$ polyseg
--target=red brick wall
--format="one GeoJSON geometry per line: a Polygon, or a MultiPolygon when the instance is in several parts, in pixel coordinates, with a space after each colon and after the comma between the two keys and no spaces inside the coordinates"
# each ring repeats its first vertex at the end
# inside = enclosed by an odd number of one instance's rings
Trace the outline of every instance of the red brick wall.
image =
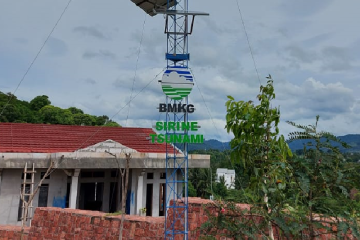
{"type": "MultiPolygon", "coordinates": [[[[97,239],[118,240],[121,216],[108,216],[104,213],[92,211],[87,211],[70,209],[52,208],[37,208],[34,215],[31,228],[25,229],[23,240],[51,240],[55,239],[62,240],[92,240],[97,239]]],[[[134,239],[147,240],[157,240],[164,239],[164,217],[153,217],[125,216],[123,235],[123,239],[130,240],[134,239]]],[[[205,204],[211,203],[211,201],[197,198],[189,198],[189,239],[193,240],[199,238],[200,233],[197,229],[209,219],[204,209],[205,204]]],[[[21,228],[13,226],[0,226],[0,240],[19,240],[21,228]]],[[[207,206],[209,211],[213,214],[217,214],[215,207],[207,206]]],[[[249,208],[250,206],[246,204],[239,204],[239,208],[249,208]]],[[[323,235],[320,239],[333,239],[329,236],[323,235]]],[[[171,217],[173,213],[171,211],[168,216],[171,217]]],[[[181,239],[180,234],[177,239],[181,239]]]]}
{"type": "MultiPolygon", "coordinates": [[[[206,210],[214,216],[217,216],[219,210],[212,204],[213,202],[209,200],[197,198],[189,198],[189,214],[188,218],[189,224],[189,239],[194,240],[199,238],[200,233],[199,229],[203,223],[207,222],[208,218],[207,214],[204,208],[206,204],[206,210]]],[[[315,239],[320,240],[328,240],[337,238],[332,234],[322,234],[315,239]]],[[[279,229],[273,225],[273,230],[275,239],[284,239],[278,236],[279,229]]],[[[245,210],[245,209],[250,210],[250,204],[237,204],[238,208],[245,210]]],[[[348,234],[346,239],[350,240],[355,239],[351,234],[348,234]]],[[[218,239],[234,240],[232,238],[228,238],[217,236],[217,240],[218,239]]],[[[325,229],[319,229],[316,233],[326,233],[325,229]]],[[[258,218],[254,222],[262,221],[262,219],[258,218]]],[[[336,231],[336,227],[333,227],[333,230],[336,231]]],[[[258,237],[261,239],[261,236],[258,237]]],[[[168,214],[171,215],[172,213],[168,214]]]]}
{"type": "MultiPolygon", "coordinates": [[[[103,213],[99,212],[69,209],[49,208],[37,208],[32,223],[29,233],[29,240],[49,239],[75,239],[73,240],[99,239],[118,240],[121,216],[116,216],[110,217],[103,213]]],[[[144,240],[153,239],[163,239],[164,229],[164,217],[151,217],[129,216],[125,216],[123,235],[123,239],[140,239],[144,240]]]]}
{"type": "MultiPolygon", "coordinates": [[[[68,240],[92,240],[97,239],[118,240],[121,216],[108,216],[104,213],[99,212],[56,208],[36,208],[31,228],[27,228],[23,240],[51,240],[55,239],[68,240]]],[[[123,235],[123,239],[159,240],[164,238],[164,217],[151,217],[129,216],[125,216],[123,235]]],[[[9,226],[0,226],[0,240],[21,240],[20,235],[21,227],[9,226]]]]}
{"type": "MultiPolygon", "coordinates": [[[[17,226],[4,226],[0,225],[0,240],[14,240],[21,239],[21,227],[17,226]]],[[[23,234],[23,240],[27,240],[28,238],[28,236],[29,228],[25,228],[23,234]]]]}

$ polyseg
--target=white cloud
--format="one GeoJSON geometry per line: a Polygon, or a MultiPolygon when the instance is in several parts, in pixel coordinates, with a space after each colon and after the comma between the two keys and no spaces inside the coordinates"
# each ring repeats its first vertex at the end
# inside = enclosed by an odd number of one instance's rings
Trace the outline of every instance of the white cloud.
{"type": "MultiPolygon", "coordinates": [[[[111,116],[119,112],[115,119],[122,124],[128,119],[128,126],[151,127],[152,123],[163,117],[155,110],[158,104],[165,101],[165,97],[157,80],[161,79],[162,73],[153,82],[149,83],[165,66],[166,36],[163,32],[165,19],[161,16],[147,17],[138,61],[137,61],[145,14],[130,1],[119,1],[109,0],[106,4],[93,0],[73,1],[16,94],[20,99],[29,100],[38,95],[48,94],[53,104],[63,107],[77,106],[92,114],[111,116]],[[135,95],[146,86],[145,90],[134,99],[128,116],[128,107],[124,108],[131,94],[135,95]]],[[[282,116],[281,126],[283,134],[291,130],[284,120],[300,121],[305,124],[311,124],[318,113],[321,117],[321,126],[338,134],[359,133],[360,103],[356,93],[360,91],[359,79],[360,73],[360,33],[357,29],[359,2],[352,0],[345,4],[340,1],[327,1],[321,2],[305,1],[300,4],[283,0],[268,2],[254,0],[240,5],[262,85],[266,83],[265,77],[270,73],[274,78],[277,97],[274,106],[280,105],[282,116]]],[[[189,6],[191,10],[210,12],[210,17],[196,17],[193,34],[189,36],[190,66],[195,76],[196,84],[188,98],[195,104],[196,111],[190,118],[199,121],[206,139],[214,138],[228,140],[232,137],[224,131],[227,95],[231,95],[238,100],[254,100],[259,91],[259,83],[235,1],[220,5],[217,1],[195,1],[189,6]],[[209,110],[213,119],[209,117],[209,110]]],[[[63,10],[66,3],[35,0],[30,2],[22,1],[2,1],[0,11],[0,91],[13,91],[63,10]]]]}

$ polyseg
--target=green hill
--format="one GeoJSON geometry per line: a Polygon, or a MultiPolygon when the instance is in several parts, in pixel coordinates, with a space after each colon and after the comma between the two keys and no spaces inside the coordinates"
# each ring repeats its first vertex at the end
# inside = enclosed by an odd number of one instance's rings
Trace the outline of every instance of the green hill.
{"type": "Polygon", "coordinates": [[[101,125],[110,126],[120,126],[119,124],[109,119],[109,117],[105,115],[101,116],[90,115],[83,112],[83,110],[73,107],[63,109],[52,105],[47,95],[37,96],[29,102],[20,100],[15,96],[10,93],[6,94],[0,91],[0,122],[29,123],[59,124],[70,125],[103,126],[101,125]]]}

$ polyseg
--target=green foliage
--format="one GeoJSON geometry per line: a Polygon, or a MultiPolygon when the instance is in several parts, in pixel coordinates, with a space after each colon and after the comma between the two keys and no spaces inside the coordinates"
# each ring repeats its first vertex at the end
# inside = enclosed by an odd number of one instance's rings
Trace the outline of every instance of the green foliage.
{"type": "Polygon", "coordinates": [[[46,95],[41,95],[43,96],[38,96],[31,100],[30,103],[30,108],[35,111],[39,111],[42,108],[46,106],[51,104],[51,102],[46,95]]]}
{"type": "Polygon", "coordinates": [[[226,186],[225,181],[223,176],[221,176],[219,180],[219,182],[215,182],[213,188],[213,192],[215,196],[219,199],[225,199],[228,195],[228,190],[226,186]]]}
{"type": "Polygon", "coordinates": [[[122,212],[120,211],[115,211],[117,212],[110,213],[106,213],[105,216],[118,216],[122,214],[122,212]]]}
{"type": "Polygon", "coordinates": [[[189,169],[189,174],[188,178],[194,188],[196,192],[196,196],[198,197],[205,198],[209,199],[209,198],[211,194],[211,188],[212,180],[215,180],[215,174],[210,171],[210,169],[189,169]]]}
{"type": "Polygon", "coordinates": [[[271,108],[271,102],[275,97],[273,81],[269,75],[267,85],[260,87],[260,93],[257,97],[260,103],[256,105],[251,101],[240,101],[236,102],[233,97],[229,96],[229,100],[226,103],[227,110],[226,121],[227,121],[226,128],[228,132],[232,132],[234,136],[230,143],[232,151],[231,158],[234,163],[241,163],[243,171],[246,171],[249,177],[249,181],[248,185],[249,191],[268,198],[267,204],[263,205],[265,208],[272,207],[280,200],[279,191],[286,188],[285,177],[290,170],[286,167],[286,157],[293,156],[283,136],[278,136],[279,131],[278,126],[280,118],[280,112],[278,108],[271,108]]]}
{"type": "Polygon", "coordinates": [[[229,190],[225,199],[230,200],[225,202],[217,202],[218,215],[209,214],[209,221],[202,226],[203,237],[214,236],[218,234],[236,239],[250,238],[255,239],[268,239],[273,237],[270,231],[270,226],[276,226],[281,238],[296,239],[304,239],[304,235],[314,239],[325,233],[319,233],[318,229],[324,229],[326,233],[333,234],[333,238],[344,239],[350,230],[354,237],[360,238],[358,226],[360,206],[359,202],[350,198],[350,193],[355,188],[360,189],[359,164],[354,161],[346,161],[350,157],[342,155],[334,145],[348,147],[331,133],[317,130],[319,115],[315,124],[306,126],[297,124],[293,122],[287,122],[300,130],[289,134],[290,141],[301,139],[309,140],[302,151],[292,154],[284,137],[279,135],[278,125],[280,117],[279,108],[273,108],[271,103],[275,96],[272,79],[269,75],[267,86],[260,86],[259,104],[255,105],[252,101],[236,101],[231,95],[227,101],[226,130],[235,134],[231,142],[231,159],[237,171],[237,181],[242,174],[242,182],[236,183],[236,190],[229,190]],[[251,207],[250,211],[238,208],[234,202],[249,203],[251,207]]]}
{"type": "Polygon", "coordinates": [[[110,120],[106,122],[105,125],[105,126],[110,127],[120,127],[120,126],[117,122],[110,120]]]}
{"type": "Polygon", "coordinates": [[[292,170],[293,175],[292,179],[294,186],[299,186],[293,190],[286,193],[289,198],[293,198],[295,190],[299,189],[297,193],[296,201],[297,205],[302,207],[306,215],[310,217],[306,223],[310,231],[310,236],[315,236],[315,231],[318,221],[314,216],[315,213],[329,218],[344,219],[344,221],[339,221],[335,224],[338,230],[336,235],[341,238],[348,230],[353,229],[352,234],[358,238],[358,228],[357,219],[359,216],[357,204],[350,197],[349,193],[355,187],[359,188],[359,165],[349,164],[339,150],[338,147],[334,147],[334,143],[343,147],[348,147],[348,145],[330,133],[325,131],[318,131],[319,116],[316,116],[315,124],[306,126],[297,124],[289,121],[288,123],[301,130],[289,134],[291,141],[299,139],[306,139],[310,141],[304,145],[303,155],[289,159],[289,164],[292,170]]]}
{"type": "Polygon", "coordinates": [[[78,113],[74,113],[76,114],[73,114],[74,123],[77,125],[79,125],[94,126],[96,124],[96,120],[95,116],[92,116],[88,114],[78,113]]]}
{"type": "Polygon", "coordinates": [[[188,186],[188,196],[191,197],[197,197],[197,193],[196,190],[193,185],[191,181],[189,181],[188,186]]]}
{"type": "Polygon", "coordinates": [[[7,103],[8,104],[0,117],[0,122],[34,123],[58,124],[69,125],[104,126],[120,127],[119,124],[109,119],[109,117],[105,115],[101,116],[96,116],[85,114],[82,110],[75,107],[71,107],[67,109],[63,109],[55,106],[52,106],[48,96],[44,95],[36,97],[29,102],[19,100],[10,93],[6,94],[0,92],[0,109],[2,110],[7,103]]]}
{"type": "Polygon", "coordinates": [[[84,112],[82,110],[75,107],[71,107],[67,109],[71,112],[71,113],[75,115],[76,114],[84,114],[84,112]]]}

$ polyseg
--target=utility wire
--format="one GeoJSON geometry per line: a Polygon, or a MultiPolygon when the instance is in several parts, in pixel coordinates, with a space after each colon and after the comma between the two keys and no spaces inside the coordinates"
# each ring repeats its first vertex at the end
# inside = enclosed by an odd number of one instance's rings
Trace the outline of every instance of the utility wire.
{"type": "MultiPolygon", "coordinates": [[[[111,117],[111,119],[114,117],[128,105],[129,105],[132,100],[134,99],[144,90],[166,69],[164,67],[158,74],[141,89],[135,96],[131,99],[118,111],[111,117]]],[[[105,124],[104,124],[93,134],[82,143],[76,151],[80,149],[81,149],[82,146],[93,137],[104,127],[105,127],[105,124]]],[[[64,160],[64,158],[61,158],[60,161],[55,163],[55,165],[49,173],[50,176],[54,171],[58,169],[58,167],[64,160]]],[[[39,185],[40,181],[37,183],[33,185],[36,187],[39,185]]],[[[53,160],[56,161],[56,160],[57,159],[53,160]]]]}
{"type": "MultiPolygon", "coordinates": [[[[130,99],[131,100],[132,98],[135,82],[137,74],[139,58],[140,56],[141,47],[142,45],[144,32],[146,20],[146,14],[143,15],[145,15],[143,24],[141,37],[140,40],[139,46],[136,63],[134,75],[132,85],[130,99]]],[[[115,179],[118,179],[119,172],[121,171],[119,162],[115,154],[108,152],[110,155],[114,156],[116,161],[118,165],[118,170],[117,168],[115,179]]],[[[115,184],[114,183],[112,194],[111,192],[110,200],[111,198],[110,206],[108,207],[112,207],[113,199],[115,191],[115,184]]],[[[128,119],[129,117],[130,109],[131,101],[130,101],[128,105],[128,110],[125,125],[126,128],[127,126],[128,119]]],[[[117,186],[117,188],[120,192],[120,186],[117,186]]],[[[116,183],[120,183],[119,181],[116,183]]]]}
{"type": "Polygon", "coordinates": [[[52,29],[48,35],[46,39],[37,53],[29,66],[23,76],[12,94],[9,99],[7,103],[5,104],[0,113],[0,117],[3,114],[6,108],[9,104],[13,98],[15,94],[24,80],[27,75],[35,62],[42,51],[44,47],[54,31],[58,24],[62,18],[64,14],[68,8],[72,0],[69,0],[63,11],[58,19],[52,29]]]}
{"type": "MultiPolygon", "coordinates": [[[[207,105],[204,97],[201,90],[200,91],[200,87],[198,83],[196,83],[196,85],[199,91],[205,106],[209,115],[210,119],[211,119],[215,129],[216,129],[218,135],[220,136],[220,134],[218,128],[217,128],[212,116],[210,110],[207,105]]],[[[223,151],[225,152],[228,159],[232,168],[235,170],[234,164],[233,163],[230,158],[229,154],[226,150],[225,146],[223,142],[220,143],[222,143],[223,151]]],[[[190,69],[192,73],[194,81],[195,82],[196,82],[196,78],[192,69],[190,69]]],[[[244,194],[245,192],[241,184],[240,185],[241,189],[244,194]]],[[[245,193],[244,195],[247,200],[248,203],[249,201],[249,200],[245,193]]],[[[236,173],[235,171],[235,175],[236,177],[236,173]]],[[[211,165],[210,168],[211,170],[211,165]]],[[[212,181],[211,184],[212,186],[212,181]]],[[[212,172],[211,173],[212,175],[212,172]]]]}
{"type": "MultiPolygon", "coordinates": [[[[130,99],[132,98],[134,87],[135,82],[137,74],[139,58],[140,57],[140,53],[143,40],[144,31],[146,20],[146,15],[148,14],[143,14],[145,15],[143,25],[141,37],[138,51],[136,64],[135,71],[133,79],[131,92],[130,99]]],[[[130,109],[130,103],[129,103],[127,116],[126,120],[125,127],[127,127],[127,125],[130,109]]]]}
{"type": "MultiPolygon", "coordinates": [[[[146,84],[133,98],[131,93],[131,95],[130,100],[121,108],[113,115],[109,118],[112,119],[120,113],[126,106],[130,105],[131,101],[133,100],[143,91],[166,69],[164,67],[159,73],[155,75],[155,77],[146,84]]],[[[89,137],[83,142],[81,144],[75,151],[76,151],[82,148],[86,142],[87,142],[92,138],[104,127],[105,127],[105,124],[103,124],[100,128],[89,137]]],[[[142,36],[139,49],[138,56],[137,60],[135,73],[134,80],[135,81],[136,74],[137,68],[137,64],[139,60],[140,50],[142,43],[142,36]]],[[[58,167],[60,163],[59,161],[58,165],[57,163],[54,168],[50,171],[49,175],[53,173],[58,167]]],[[[143,27],[143,33],[145,24],[146,16],[145,17],[143,27]]],[[[37,186],[40,182],[39,182],[35,185],[37,186]]],[[[72,1],[73,0],[70,0],[69,3],[72,1]]],[[[118,171],[117,174],[115,175],[118,175],[118,171]]],[[[67,7],[69,5],[68,3],[67,7]]],[[[118,161],[117,162],[119,165],[118,161]]]]}
{"type": "MultiPolygon", "coordinates": [[[[133,100],[143,91],[166,69],[164,67],[159,73],[155,75],[155,77],[144,86],[135,96],[131,99],[121,108],[109,119],[112,119],[120,113],[124,108],[130,104],[132,100],[133,100]]],[[[96,135],[105,125],[102,125],[101,127],[88,138],[79,146],[77,150],[81,149],[82,146],[88,141],[96,135]]]]}
{"type": "Polygon", "coordinates": [[[261,87],[261,81],[259,75],[259,74],[256,63],[253,52],[249,39],[248,35],[243,18],[242,14],[238,0],[235,0],[237,4],[237,6],[240,16],[244,30],[246,37],[249,49],[253,62],[254,66],[257,76],[260,85],[261,87]]]}
{"type": "MultiPolygon", "coordinates": [[[[203,101],[208,113],[211,120],[218,134],[219,134],[219,132],[217,128],[213,118],[210,111],[208,106],[207,105],[203,95],[200,89],[199,84],[196,83],[195,86],[196,84],[197,88],[199,91],[201,95],[203,101]]],[[[193,76],[194,82],[195,80],[195,76],[191,68],[190,69],[191,71],[193,76]]]]}

